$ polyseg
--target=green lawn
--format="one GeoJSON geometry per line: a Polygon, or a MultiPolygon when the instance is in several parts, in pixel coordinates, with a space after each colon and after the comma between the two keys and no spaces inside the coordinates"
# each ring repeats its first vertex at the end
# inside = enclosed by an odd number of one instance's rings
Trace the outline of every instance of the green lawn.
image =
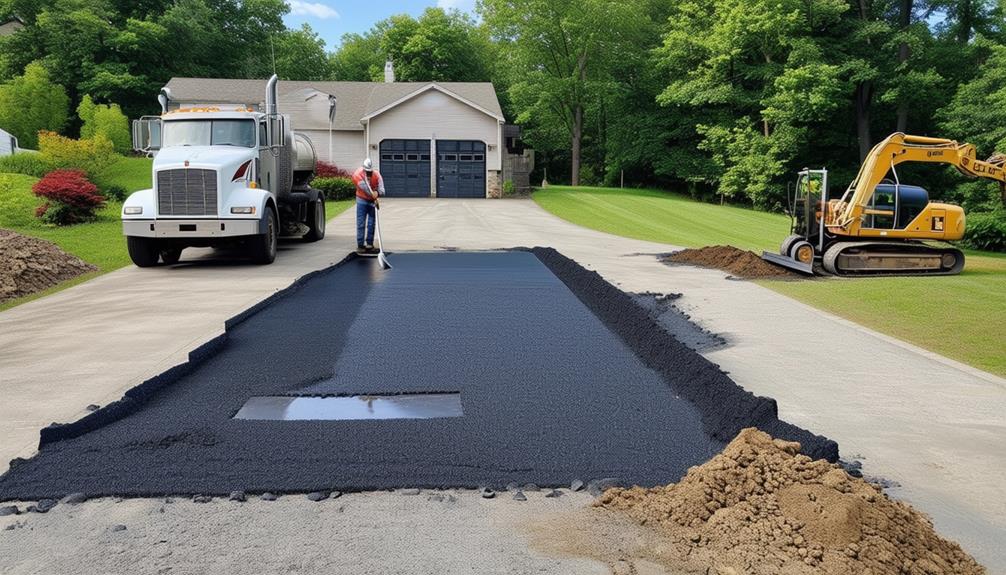
{"type": "MultiPolygon", "coordinates": [[[[41,202],[31,191],[31,187],[37,179],[29,176],[0,173],[0,228],[11,229],[20,233],[52,241],[63,249],[98,267],[98,271],[62,283],[46,291],[0,304],[0,311],[71,286],[96,276],[131,264],[122,234],[120,218],[121,204],[117,202],[110,202],[100,210],[97,222],[64,227],[50,226],[42,223],[34,217],[34,210],[41,202]]],[[[144,158],[124,158],[102,175],[102,181],[107,185],[118,185],[130,192],[149,187],[151,176],[151,160],[144,158]]],[[[352,201],[326,202],[326,213],[329,218],[334,217],[352,205],[352,201]]]]}
{"type": "MultiPolygon", "coordinates": [[[[821,279],[810,281],[759,281],[761,285],[876,330],[999,375],[1006,375],[1006,293],[1006,254],[968,252],[964,273],[950,277],[901,278],[821,279]]],[[[688,247],[727,244],[757,252],[776,249],[789,230],[787,217],[747,209],[696,202],[682,196],[659,191],[556,187],[535,192],[534,200],[545,209],[564,219],[586,227],[624,236],[688,247]]]]}

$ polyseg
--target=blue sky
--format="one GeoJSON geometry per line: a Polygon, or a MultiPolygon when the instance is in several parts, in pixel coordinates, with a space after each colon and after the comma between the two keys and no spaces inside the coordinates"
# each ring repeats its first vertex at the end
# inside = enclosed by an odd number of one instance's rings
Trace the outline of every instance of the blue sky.
{"type": "Polygon", "coordinates": [[[291,28],[299,28],[305,21],[325,40],[328,50],[335,50],[342,35],[349,32],[362,33],[369,29],[377,22],[395,14],[407,13],[417,17],[429,6],[440,6],[444,8],[454,8],[471,13],[474,11],[475,0],[374,0],[368,1],[330,0],[287,0],[291,10],[285,19],[286,25],[291,28]]]}

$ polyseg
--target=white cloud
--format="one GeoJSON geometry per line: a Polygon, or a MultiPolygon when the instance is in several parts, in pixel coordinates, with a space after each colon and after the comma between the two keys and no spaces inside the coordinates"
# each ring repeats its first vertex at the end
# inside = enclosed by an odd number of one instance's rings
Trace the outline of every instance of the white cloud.
{"type": "Polygon", "coordinates": [[[339,18],[339,14],[336,10],[325,4],[318,2],[308,2],[300,0],[288,0],[292,15],[305,16],[311,16],[320,19],[339,18]]]}

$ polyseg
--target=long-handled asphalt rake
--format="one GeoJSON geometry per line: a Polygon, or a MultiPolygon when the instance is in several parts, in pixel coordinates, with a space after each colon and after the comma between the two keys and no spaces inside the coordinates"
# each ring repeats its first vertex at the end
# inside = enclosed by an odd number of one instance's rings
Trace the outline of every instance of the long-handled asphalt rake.
{"type": "Polygon", "coordinates": [[[380,220],[378,216],[379,208],[375,209],[375,221],[377,237],[379,246],[378,263],[383,270],[390,270],[392,267],[385,254],[383,248],[383,240],[381,236],[380,224],[380,220]]]}

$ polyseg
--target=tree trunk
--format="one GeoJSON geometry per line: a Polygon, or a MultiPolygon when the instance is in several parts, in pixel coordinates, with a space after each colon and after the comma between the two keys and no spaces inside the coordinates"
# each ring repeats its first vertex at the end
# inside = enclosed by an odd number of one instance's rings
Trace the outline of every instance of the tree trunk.
{"type": "Polygon", "coordinates": [[[957,39],[959,44],[966,45],[970,39],[973,26],[974,26],[974,14],[975,8],[973,0],[961,0],[958,9],[958,22],[957,39]]]}
{"type": "Polygon", "coordinates": [[[872,98],[872,82],[863,82],[856,85],[855,95],[857,139],[858,139],[860,155],[860,161],[864,160],[872,148],[872,144],[870,130],[870,106],[872,98]]]}
{"type": "MultiPolygon", "coordinates": [[[[899,24],[902,32],[906,31],[910,25],[913,6],[913,0],[900,0],[900,7],[899,24]]],[[[905,132],[907,128],[908,108],[908,103],[903,101],[898,103],[896,118],[896,132],[905,132]]],[[[907,61],[910,53],[908,44],[905,42],[901,42],[898,49],[898,61],[899,67],[907,61]]]]}
{"type": "Polygon", "coordinates": [[[573,127],[571,147],[571,154],[572,158],[571,167],[571,184],[575,186],[579,185],[579,175],[581,159],[581,145],[583,122],[583,106],[578,104],[575,109],[573,127]]]}
{"type": "MultiPolygon", "coordinates": [[[[583,100],[578,95],[574,110],[571,150],[571,184],[574,186],[579,185],[579,175],[581,160],[581,146],[583,127],[583,100]]],[[[581,85],[578,87],[582,88],[582,84],[585,80],[586,58],[586,52],[581,52],[577,59],[577,77],[581,85]]],[[[580,95],[579,89],[574,94],[580,95]]]]}

